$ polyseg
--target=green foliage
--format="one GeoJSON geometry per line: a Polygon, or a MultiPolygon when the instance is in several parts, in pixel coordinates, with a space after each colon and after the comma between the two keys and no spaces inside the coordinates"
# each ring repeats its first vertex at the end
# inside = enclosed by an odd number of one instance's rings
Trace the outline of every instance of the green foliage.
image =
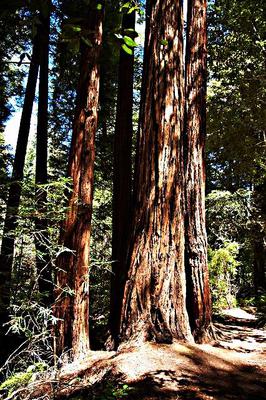
{"type": "Polygon", "coordinates": [[[131,49],[138,46],[138,45],[131,37],[126,35],[122,36],[120,35],[116,35],[117,37],[121,36],[122,37],[124,42],[121,46],[122,48],[127,54],[132,55],[133,55],[133,50],[131,49]]]}
{"type": "Polygon", "coordinates": [[[143,2],[140,0],[132,0],[130,1],[122,3],[124,4],[120,7],[120,11],[130,14],[135,11],[141,16],[144,14],[143,6],[143,2]]]}
{"type": "Polygon", "coordinates": [[[234,193],[224,190],[214,190],[207,195],[206,200],[207,218],[208,236],[208,240],[212,247],[216,247],[227,241],[239,241],[244,239],[247,234],[248,226],[251,210],[251,192],[244,189],[240,189],[234,193]]]}
{"type": "Polygon", "coordinates": [[[6,206],[7,195],[8,191],[8,186],[10,175],[10,171],[12,164],[12,157],[9,152],[9,146],[6,146],[4,137],[0,129],[0,229],[2,228],[3,218],[6,206]]]}
{"type": "MultiPolygon", "coordinates": [[[[12,274],[12,296],[10,310],[10,320],[6,327],[9,331],[23,339],[24,343],[23,347],[16,350],[5,367],[12,371],[22,370],[30,363],[42,362],[45,361],[51,363],[53,360],[53,345],[51,335],[51,326],[55,325],[55,320],[52,309],[43,306],[42,301],[46,293],[40,294],[38,288],[38,277],[36,269],[36,253],[35,242],[41,242],[45,247],[45,251],[49,256],[51,263],[49,266],[55,273],[55,264],[58,254],[63,250],[58,242],[60,227],[66,211],[66,201],[71,185],[69,179],[63,178],[57,180],[41,186],[41,189],[46,191],[48,201],[45,216],[48,221],[48,238],[43,236],[41,232],[36,229],[35,220],[41,216],[36,213],[35,195],[36,186],[32,179],[32,175],[29,173],[28,179],[24,181],[22,189],[22,201],[19,209],[18,222],[15,232],[11,232],[15,238],[15,246],[14,262],[12,274]]],[[[43,253],[38,255],[42,257],[43,253]]]]}
{"type": "Polygon", "coordinates": [[[234,285],[238,267],[239,268],[240,264],[237,260],[239,249],[239,245],[234,242],[229,243],[225,243],[224,246],[216,250],[209,248],[208,253],[210,277],[210,282],[214,311],[218,311],[222,309],[234,307],[236,306],[236,288],[234,285]]]}
{"type": "Polygon", "coordinates": [[[122,44],[121,48],[122,46],[122,48],[127,54],[132,55],[133,54],[133,50],[129,48],[126,44],[122,44]]]}
{"type": "Polygon", "coordinates": [[[18,64],[12,63],[12,60],[20,55],[30,52],[28,49],[30,38],[30,32],[24,24],[27,19],[22,13],[17,13],[13,12],[7,8],[7,13],[3,15],[0,14],[0,34],[1,38],[0,61],[0,133],[2,134],[5,128],[5,124],[15,110],[16,99],[19,103],[23,93],[23,87],[22,83],[25,75],[25,69],[18,64]],[[18,26],[20,31],[18,33],[18,26]]]}
{"type": "Polygon", "coordinates": [[[111,189],[102,179],[97,173],[98,186],[95,188],[93,209],[92,228],[91,253],[90,283],[91,293],[90,312],[92,339],[92,346],[98,348],[103,348],[106,337],[106,331],[109,315],[109,306],[110,283],[112,263],[111,260],[112,226],[111,209],[112,211],[112,200],[111,189]]]}
{"type": "Polygon", "coordinates": [[[0,385],[0,390],[6,390],[9,397],[16,389],[17,389],[23,386],[26,386],[30,381],[32,377],[33,373],[31,372],[23,372],[25,373],[20,372],[22,373],[17,373],[13,375],[10,377],[0,385]]]}
{"type": "Polygon", "coordinates": [[[138,46],[136,42],[130,37],[125,35],[123,39],[124,39],[125,44],[130,47],[134,47],[138,46]]]}
{"type": "Polygon", "coordinates": [[[18,372],[12,375],[7,379],[0,385],[0,391],[2,392],[6,392],[9,397],[15,390],[16,390],[26,385],[35,380],[38,374],[45,371],[47,369],[47,365],[43,363],[35,363],[37,364],[30,365],[25,372],[18,372]]]}
{"type": "Polygon", "coordinates": [[[266,326],[266,297],[265,293],[263,293],[261,294],[256,299],[256,303],[255,303],[258,309],[259,317],[258,322],[258,326],[261,327],[265,328],[266,326]]]}
{"type": "Polygon", "coordinates": [[[266,95],[265,74],[265,44],[264,37],[265,31],[264,4],[263,0],[248,0],[238,1],[218,0],[209,4],[209,39],[209,86],[208,139],[207,143],[208,157],[208,188],[235,190],[259,181],[265,176],[265,153],[263,143],[265,143],[265,99],[266,95]]]}
{"type": "Polygon", "coordinates": [[[71,396],[71,400],[119,400],[126,399],[132,392],[133,388],[126,384],[110,381],[104,381],[94,387],[89,388],[87,394],[83,394],[71,396]]]}
{"type": "Polygon", "coordinates": [[[206,198],[206,209],[207,223],[208,241],[211,249],[215,250],[224,247],[224,243],[235,242],[239,244],[239,251],[237,259],[241,264],[241,268],[238,269],[238,273],[236,279],[236,283],[239,289],[251,287],[253,285],[252,278],[252,268],[254,260],[251,229],[252,209],[252,193],[248,190],[240,189],[234,193],[223,190],[215,190],[208,194],[206,198]]]}
{"type": "Polygon", "coordinates": [[[110,382],[103,388],[102,392],[93,396],[93,400],[120,400],[127,397],[132,389],[129,385],[125,384],[115,384],[110,382]]]}

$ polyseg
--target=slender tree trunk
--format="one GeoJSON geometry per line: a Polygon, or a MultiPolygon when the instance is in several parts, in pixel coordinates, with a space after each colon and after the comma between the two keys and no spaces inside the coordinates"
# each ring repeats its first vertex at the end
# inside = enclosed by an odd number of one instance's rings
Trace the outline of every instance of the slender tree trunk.
{"type": "Polygon", "coordinates": [[[10,113],[8,105],[8,98],[6,85],[7,85],[5,78],[5,65],[4,61],[5,51],[4,49],[0,49],[0,134],[2,135],[4,132],[5,128],[5,124],[7,120],[10,113]]]}
{"type": "MultiPolygon", "coordinates": [[[[111,295],[110,326],[111,334],[116,344],[119,332],[124,287],[127,275],[127,257],[129,226],[131,210],[132,172],[132,163],[131,158],[133,123],[132,125],[133,102],[133,84],[134,62],[134,55],[129,55],[122,48],[120,52],[118,83],[118,92],[116,122],[114,149],[113,206],[113,224],[112,247],[112,269],[113,273],[111,281],[111,295]]],[[[135,12],[128,14],[124,14],[122,22],[122,30],[123,34],[134,38],[134,32],[130,31],[135,29],[135,12]]]]}
{"type": "Polygon", "coordinates": [[[77,94],[77,104],[74,123],[69,165],[69,173],[73,181],[73,191],[69,201],[69,208],[64,226],[62,241],[65,247],[71,250],[61,254],[58,259],[58,268],[55,311],[55,316],[59,318],[56,330],[57,338],[57,354],[62,353],[64,349],[73,349],[74,358],[82,357],[89,349],[89,259],[93,190],[95,147],[95,136],[98,120],[98,108],[100,75],[99,66],[99,57],[102,40],[102,21],[103,15],[102,11],[96,9],[98,1],[94,1],[91,6],[84,31],[90,32],[88,38],[92,44],[91,48],[82,42],[81,47],[81,68],[77,94]]]}
{"type": "Polygon", "coordinates": [[[174,0],[154,0],[147,3],[147,19],[144,64],[144,79],[142,97],[141,123],[137,153],[138,158],[136,176],[136,201],[131,242],[129,277],[126,284],[123,303],[121,328],[123,339],[138,337],[139,340],[155,340],[168,343],[175,339],[192,340],[186,306],[186,285],[184,255],[184,236],[183,187],[183,164],[181,144],[181,135],[183,124],[183,31],[182,2],[174,0]]]}
{"type": "MultiPolygon", "coordinates": [[[[40,71],[38,109],[37,132],[36,165],[36,185],[47,184],[47,164],[48,130],[48,78],[49,56],[49,44],[50,22],[50,3],[47,2],[48,14],[40,16],[41,23],[40,44],[40,71]]],[[[43,296],[42,300],[44,304],[49,305],[52,301],[53,289],[52,280],[51,267],[48,249],[49,241],[48,243],[47,221],[45,216],[46,210],[46,191],[39,187],[36,188],[36,201],[38,216],[36,219],[36,227],[37,235],[35,244],[36,248],[36,264],[38,275],[39,291],[43,296]]]]}
{"type": "Polygon", "coordinates": [[[253,276],[255,293],[257,297],[258,297],[266,291],[266,245],[265,241],[266,225],[266,179],[260,181],[260,183],[256,184],[254,189],[253,196],[253,224],[253,245],[254,261],[253,276]]]}
{"type": "Polygon", "coordinates": [[[262,234],[260,237],[255,239],[254,246],[254,284],[255,292],[256,296],[258,296],[262,294],[262,293],[266,291],[266,276],[265,278],[266,270],[266,252],[264,240],[265,240],[265,235],[263,238],[262,234]]]}
{"type": "Polygon", "coordinates": [[[207,5],[205,0],[188,0],[187,40],[186,47],[186,71],[185,75],[186,95],[185,128],[186,133],[185,144],[185,177],[186,189],[185,193],[186,199],[185,238],[186,242],[185,253],[187,288],[187,306],[191,328],[195,340],[200,341],[204,340],[211,322],[211,308],[207,259],[207,243],[205,213],[205,174],[204,153],[206,129],[206,88],[207,70],[206,66],[207,46],[206,11],[207,5]]]}
{"type": "Polygon", "coordinates": [[[11,289],[11,279],[13,259],[14,247],[15,240],[14,233],[17,223],[18,212],[20,200],[24,166],[30,128],[30,124],[38,74],[39,62],[39,34],[37,34],[34,41],[33,46],[32,58],[30,65],[21,119],[13,168],[11,183],[8,196],[7,207],[2,240],[0,262],[0,329],[3,330],[2,325],[8,321],[11,289]]]}

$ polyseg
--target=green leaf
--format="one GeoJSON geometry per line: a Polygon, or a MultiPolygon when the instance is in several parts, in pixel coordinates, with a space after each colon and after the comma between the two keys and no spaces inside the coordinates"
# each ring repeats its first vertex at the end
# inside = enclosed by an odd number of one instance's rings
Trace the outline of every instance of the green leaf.
{"type": "Polygon", "coordinates": [[[72,30],[75,32],[80,32],[81,31],[81,27],[77,26],[72,26],[72,30]]]}
{"type": "Polygon", "coordinates": [[[131,6],[131,2],[127,2],[121,6],[120,11],[124,8],[130,8],[131,6]]]}
{"type": "Polygon", "coordinates": [[[131,28],[127,28],[123,30],[126,32],[130,32],[128,33],[134,32],[132,33],[136,34],[138,33],[134,30],[136,29],[131,28]]]}
{"type": "Polygon", "coordinates": [[[165,46],[168,45],[168,41],[164,39],[163,38],[160,42],[161,44],[165,46]]]}
{"type": "Polygon", "coordinates": [[[130,14],[134,11],[138,9],[138,7],[134,6],[132,7],[128,10],[128,14],[130,14]]]}
{"type": "Polygon", "coordinates": [[[98,3],[96,8],[98,9],[96,10],[102,10],[103,7],[101,3],[98,3]]]}
{"type": "Polygon", "coordinates": [[[92,42],[88,39],[82,36],[81,37],[82,42],[84,42],[88,47],[92,47],[92,42]]]}
{"type": "Polygon", "coordinates": [[[126,45],[127,44],[122,44],[122,48],[127,54],[132,55],[133,54],[133,50],[126,45]]]}
{"type": "Polygon", "coordinates": [[[123,38],[126,45],[130,47],[137,47],[138,45],[132,38],[128,36],[124,36],[124,38],[123,38]]]}

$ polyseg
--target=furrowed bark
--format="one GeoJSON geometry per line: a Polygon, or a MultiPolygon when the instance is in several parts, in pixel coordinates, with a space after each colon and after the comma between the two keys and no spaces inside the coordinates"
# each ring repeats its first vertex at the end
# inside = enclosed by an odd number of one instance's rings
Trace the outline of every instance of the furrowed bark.
{"type": "Polygon", "coordinates": [[[77,103],[74,122],[69,164],[69,174],[73,181],[73,190],[69,200],[69,207],[63,229],[62,240],[63,245],[72,251],[63,252],[59,257],[57,265],[58,269],[56,291],[55,316],[59,318],[56,328],[57,353],[61,354],[66,349],[72,349],[74,358],[82,357],[89,349],[89,259],[93,190],[95,147],[95,136],[98,120],[98,108],[100,75],[99,66],[99,57],[102,41],[102,22],[103,14],[102,10],[97,10],[96,0],[91,6],[86,24],[84,28],[92,45],[91,47],[84,43],[81,44],[81,67],[77,93],[77,103]]]}
{"type": "Polygon", "coordinates": [[[186,87],[185,134],[185,182],[186,188],[185,192],[186,202],[185,234],[186,242],[185,250],[187,291],[187,305],[192,332],[196,341],[204,341],[211,321],[211,307],[207,258],[207,243],[205,213],[205,172],[204,153],[206,130],[206,107],[207,55],[206,0],[188,0],[188,7],[185,83],[186,87]]]}
{"type": "Polygon", "coordinates": [[[145,47],[143,85],[142,96],[141,124],[138,142],[134,198],[136,202],[132,230],[129,273],[126,285],[123,303],[121,331],[123,340],[140,336],[139,340],[152,340],[168,343],[175,339],[192,340],[186,306],[186,289],[184,255],[184,238],[183,187],[183,164],[181,144],[181,134],[183,126],[183,34],[182,1],[158,0],[147,4],[147,21],[145,47]]]}
{"type": "MultiPolygon", "coordinates": [[[[112,266],[111,289],[110,325],[111,336],[116,344],[119,332],[124,287],[127,275],[127,259],[128,239],[131,210],[132,172],[132,162],[131,158],[132,142],[132,134],[133,128],[132,124],[134,55],[129,55],[122,48],[120,52],[118,83],[118,95],[117,104],[116,125],[114,147],[113,210],[112,258],[113,262],[112,266]]],[[[130,31],[135,29],[135,12],[128,14],[124,14],[122,22],[122,34],[134,38],[134,32],[130,31]]]]}

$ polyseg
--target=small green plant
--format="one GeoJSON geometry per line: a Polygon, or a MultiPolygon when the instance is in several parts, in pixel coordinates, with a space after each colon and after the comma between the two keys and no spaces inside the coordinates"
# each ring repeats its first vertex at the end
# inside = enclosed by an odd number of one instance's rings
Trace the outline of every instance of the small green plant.
{"type": "Polygon", "coordinates": [[[5,392],[9,397],[13,392],[21,387],[25,386],[32,381],[34,381],[38,373],[46,371],[47,365],[43,363],[36,363],[36,364],[29,366],[25,372],[19,372],[12,375],[7,379],[0,385],[0,390],[1,392],[5,392]]]}
{"type": "Polygon", "coordinates": [[[126,384],[119,384],[115,385],[114,383],[109,382],[104,388],[103,392],[99,395],[96,395],[94,399],[97,400],[119,400],[123,399],[129,395],[129,393],[133,388],[126,384]]]}
{"type": "Polygon", "coordinates": [[[130,390],[133,390],[126,384],[121,385],[123,386],[119,386],[114,389],[112,393],[115,398],[118,399],[128,396],[130,390]]]}

